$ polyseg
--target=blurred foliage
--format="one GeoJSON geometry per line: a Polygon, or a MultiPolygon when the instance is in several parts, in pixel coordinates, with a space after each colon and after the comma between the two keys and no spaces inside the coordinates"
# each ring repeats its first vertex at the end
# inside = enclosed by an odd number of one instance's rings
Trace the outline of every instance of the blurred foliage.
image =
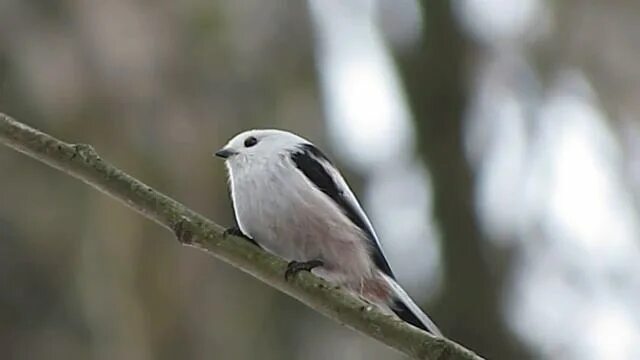
{"type": "MultiPolygon", "coordinates": [[[[68,141],[93,144],[105,158],[133,175],[222,224],[233,224],[223,165],[210,154],[236,132],[253,127],[277,127],[303,134],[322,146],[326,136],[314,58],[315,40],[306,2],[244,0],[130,1],[3,0],[0,4],[0,110],[68,141]]],[[[0,151],[0,354],[9,359],[328,359],[338,352],[353,359],[400,357],[381,345],[326,320],[287,297],[200,252],[179,246],[168,234],[112,200],[66,176],[6,149],[0,151]]],[[[493,49],[458,22],[449,1],[422,1],[424,20],[421,40],[395,52],[416,122],[419,151],[430,170],[434,188],[434,210],[442,235],[444,286],[431,313],[448,335],[491,359],[522,359],[535,355],[506,324],[504,299],[507,281],[513,276],[514,247],[497,247],[489,241],[478,216],[476,199],[477,175],[465,152],[465,133],[474,64],[482,63],[493,49]]],[[[587,72],[613,122],[630,163],[637,159],[633,141],[626,137],[625,124],[638,121],[638,90],[637,1],[620,1],[614,6],[604,2],[566,0],[549,3],[543,18],[556,18],[543,40],[528,48],[543,87],[549,86],[563,69],[574,66],[587,72]]],[[[629,165],[632,185],[636,191],[640,178],[629,165]]]]}
{"type": "Polygon", "coordinates": [[[497,249],[488,248],[474,206],[474,176],[471,166],[466,157],[464,144],[465,106],[468,102],[466,73],[472,53],[470,41],[465,37],[454,16],[453,9],[447,1],[423,2],[424,25],[423,43],[399,56],[399,63],[404,76],[410,102],[416,118],[422,154],[431,171],[434,189],[434,209],[443,237],[443,252],[446,281],[436,314],[445,319],[441,324],[443,331],[451,337],[491,359],[525,359],[525,355],[513,334],[509,331],[501,313],[501,296],[507,269],[503,266],[491,266],[504,255],[497,253],[497,249]]]}
{"type": "MultiPolygon", "coordinates": [[[[304,5],[197,1],[176,2],[115,1],[111,2],[10,1],[0,3],[0,108],[66,140],[91,143],[109,160],[141,179],[224,224],[233,224],[223,165],[211,157],[212,151],[241,129],[258,126],[287,128],[303,133],[313,133],[323,126],[315,89],[310,30],[304,5]]],[[[286,358],[285,354],[295,354],[296,327],[290,319],[308,315],[301,305],[199,252],[180,247],[169,235],[114,201],[57,172],[4,149],[0,153],[0,225],[0,343],[3,355],[18,359],[58,358],[151,359],[200,358],[286,358]]]]}

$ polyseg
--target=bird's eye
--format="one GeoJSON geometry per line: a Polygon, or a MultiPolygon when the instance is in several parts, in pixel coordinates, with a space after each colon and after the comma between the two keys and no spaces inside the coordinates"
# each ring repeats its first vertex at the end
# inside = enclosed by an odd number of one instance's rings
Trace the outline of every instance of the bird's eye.
{"type": "Polygon", "coordinates": [[[249,147],[255,146],[258,142],[258,141],[255,137],[251,136],[247,138],[246,138],[244,142],[244,146],[248,148],[249,147]]]}

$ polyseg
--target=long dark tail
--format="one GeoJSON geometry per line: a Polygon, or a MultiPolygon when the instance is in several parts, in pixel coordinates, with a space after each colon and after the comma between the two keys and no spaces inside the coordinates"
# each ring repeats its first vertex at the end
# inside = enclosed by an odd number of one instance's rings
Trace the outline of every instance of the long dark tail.
{"type": "Polygon", "coordinates": [[[393,301],[390,305],[392,311],[401,319],[414,326],[431,333],[436,336],[443,337],[443,334],[435,324],[406,293],[395,280],[385,275],[385,279],[392,290],[393,301]]]}

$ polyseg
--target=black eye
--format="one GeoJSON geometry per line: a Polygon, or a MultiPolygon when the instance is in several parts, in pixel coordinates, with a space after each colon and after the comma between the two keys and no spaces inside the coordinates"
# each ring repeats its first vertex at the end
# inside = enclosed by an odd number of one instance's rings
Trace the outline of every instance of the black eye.
{"type": "Polygon", "coordinates": [[[244,146],[248,148],[249,147],[255,146],[258,142],[258,141],[255,137],[251,136],[247,138],[246,138],[244,142],[244,146]]]}

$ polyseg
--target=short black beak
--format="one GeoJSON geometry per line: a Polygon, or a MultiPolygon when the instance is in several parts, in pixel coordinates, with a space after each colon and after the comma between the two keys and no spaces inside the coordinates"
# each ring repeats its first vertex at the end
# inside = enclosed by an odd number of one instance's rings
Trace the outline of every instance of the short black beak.
{"type": "Polygon", "coordinates": [[[221,149],[215,153],[215,156],[225,159],[226,159],[235,154],[234,150],[224,149],[225,148],[221,149]]]}

